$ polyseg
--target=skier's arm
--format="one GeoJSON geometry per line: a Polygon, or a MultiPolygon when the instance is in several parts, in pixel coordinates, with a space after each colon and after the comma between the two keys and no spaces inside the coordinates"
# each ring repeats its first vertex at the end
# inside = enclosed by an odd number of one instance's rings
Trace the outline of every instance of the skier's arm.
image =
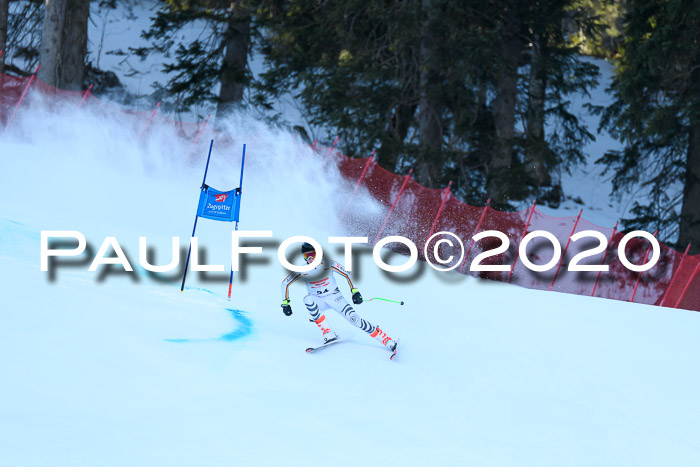
{"type": "Polygon", "coordinates": [[[349,274],[340,263],[334,261],[330,261],[331,269],[339,274],[345,278],[346,278],[351,290],[353,303],[356,304],[361,304],[363,300],[361,295],[358,289],[354,286],[352,282],[349,274]]]}
{"type": "Polygon", "coordinates": [[[289,296],[289,286],[301,276],[301,274],[297,272],[292,272],[283,280],[282,285],[282,290],[283,300],[281,306],[285,315],[288,316],[292,314],[292,310],[290,305],[289,296]]]}
{"type": "Polygon", "coordinates": [[[344,268],[341,264],[335,261],[331,261],[330,263],[331,269],[339,274],[344,277],[347,281],[352,291],[355,288],[352,282],[349,274],[344,268]]]}

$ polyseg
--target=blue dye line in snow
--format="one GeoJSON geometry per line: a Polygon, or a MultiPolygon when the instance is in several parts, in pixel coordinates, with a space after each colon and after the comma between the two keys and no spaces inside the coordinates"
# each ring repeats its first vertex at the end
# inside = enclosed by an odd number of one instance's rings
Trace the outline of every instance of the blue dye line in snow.
{"type": "Polygon", "coordinates": [[[0,238],[7,242],[12,237],[17,238],[21,236],[33,240],[40,240],[40,233],[25,224],[6,218],[0,218],[0,238]]]}
{"type": "MultiPolygon", "coordinates": [[[[204,288],[193,288],[187,287],[184,289],[188,290],[192,290],[205,292],[209,294],[215,295],[216,294],[212,291],[204,288]]],[[[238,310],[233,310],[227,309],[230,311],[234,312],[234,311],[238,312],[238,310]]]]}
{"type": "Polygon", "coordinates": [[[228,341],[232,341],[240,339],[249,335],[252,333],[253,323],[245,314],[246,313],[240,310],[229,309],[227,308],[234,318],[241,326],[235,330],[220,337],[219,340],[228,341]]]}
{"type": "Polygon", "coordinates": [[[181,343],[204,342],[213,342],[217,341],[230,342],[238,340],[252,334],[253,328],[253,321],[247,317],[244,311],[226,308],[231,314],[238,326],[232,331],[215,338],[181,339],[163,339],[168,342],[181,343]]]}
{"type": "Polygon", "coordinates": [[[186,285],[185,290],[192,291],[199,291],[207,293],[213,295],[218,295],[218,294],[210,290],[205,288],[195,287],[187,287],[186,285]]]}
{"type": "Polygon", "coordinates": [[[36,257],[32,247],[40,242],[40,232],[25,224],[6,218],[0,218],[0,255],[16,259],[30,259],[36,257]]]}

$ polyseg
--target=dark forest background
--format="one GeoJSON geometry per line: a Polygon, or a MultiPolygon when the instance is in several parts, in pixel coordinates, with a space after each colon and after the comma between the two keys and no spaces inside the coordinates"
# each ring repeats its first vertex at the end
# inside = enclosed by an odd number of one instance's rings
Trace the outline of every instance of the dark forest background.
{"type": "MultiPolygon", "coordinates": [[[[583,148],[603,128],[622,143],[622,150],[608,151],[598,161],[613,178],[613,194],[643,188],[650,196],[637,200],[623,226],[627,229],[659,230],[661,239],[683,249],[690,242],[694,253],[700,252],[700,4],[691,0],[543,0],[539,1],[497,0],[328,1],[318,0],[172,0],[160,2],[143,36],[150,46],[130,49],[127,43],[121,53],[143,58],[157,51],[169,57],[162,65],[170,80],[159,85],[159,96],[174,113],[208,102],[219,118],[238,109],[257,109],[274,121],[273,103],[289,91],[300,101],[305,119],[339,137],[339,147],[347,156],[366,157],[375,149],[379,165],[401,175],[413,167],[416,179],[427,187],[442,188],[452,181],[455,195],[471,205],[484,205],[489,198],[493,207],[509,211],[526,200],[557,207],[565,197],[560,181],[561,173],[586,160],[583,148]],[[601,128],[590,128],[570,110],[570,99],[598,85],[599,70],[587,56],[603,57],[615,65],[607,106],[588,108],[601,116],[601,128]],[[206,24],[209,32],[182,44],[177,33],[194,22],[206,24]],[[253,53],[265,57],[264,73],[254,77],[249,67],[253,53]]],[[[33,1],[0,0],[0,72],[26,76],[40,62],[39,79],[62,89],[81,90],[94,83],[96,94],[120,87],[118,78],[87,60],[89,8],[124,8],[118,1],[69,0],[33,1]]],[[[296,127],[301,136],[308,139],[305,129],[296,127]]]]}

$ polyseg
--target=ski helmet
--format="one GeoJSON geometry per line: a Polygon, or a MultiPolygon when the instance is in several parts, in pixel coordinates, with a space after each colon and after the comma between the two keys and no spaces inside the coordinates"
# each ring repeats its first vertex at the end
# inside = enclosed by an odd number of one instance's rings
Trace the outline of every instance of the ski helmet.
{"type": "Polygon", "coordinates": [[[314,251],[315,253],[315,249],[311,244],[304,242],[301,247],[301,252],[302,254],[314,251]]]}

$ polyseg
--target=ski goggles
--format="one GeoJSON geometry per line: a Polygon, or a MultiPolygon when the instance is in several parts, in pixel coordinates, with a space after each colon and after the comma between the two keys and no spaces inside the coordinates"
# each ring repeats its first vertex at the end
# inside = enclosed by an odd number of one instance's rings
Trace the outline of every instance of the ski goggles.
{"type": "Polygon", "coordinates": [[[309,251],[311,252],[307,252],[303,253],[303,257],[307,262],[314,259],[316,255],[316,252],[314,251],[309,251]]]}

